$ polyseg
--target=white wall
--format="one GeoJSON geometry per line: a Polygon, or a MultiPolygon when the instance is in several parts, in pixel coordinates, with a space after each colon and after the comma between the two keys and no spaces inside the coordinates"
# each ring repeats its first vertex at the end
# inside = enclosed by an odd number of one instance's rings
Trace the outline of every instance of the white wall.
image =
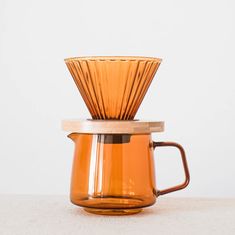
{"type": "MultiPolygon", "coordinates": [[[[235,4],[234,0],[208,1],[202,0],[194,1],[180,0],[176,1],[136,0],[110,1],[106,0],[92,1],[70,0],[62,1],[0,0],[0,105],[1,109],[0,124],[0,193],[61,194],[68,194],[73,150],[73,145],[60,128],[61,119],[68,118],[89,117],[89,114],[79,94],[63,61],[65,57],[91,55],[137,55],[162,57],[163,61],[156,76],[136,117],[141,119],[166,120],[166,132],[153,137],[157,140],[172,140],[180,142],[186,148],[192,179],[189,188],[171,196],[219,196],[224,197],[235,196],[235,71],[235,4]]],[[[159,187],[164,187],[179,182],[181,175],[182,177],[178,153],[172,150],[158,150],[157,162],[159,187]]]]}

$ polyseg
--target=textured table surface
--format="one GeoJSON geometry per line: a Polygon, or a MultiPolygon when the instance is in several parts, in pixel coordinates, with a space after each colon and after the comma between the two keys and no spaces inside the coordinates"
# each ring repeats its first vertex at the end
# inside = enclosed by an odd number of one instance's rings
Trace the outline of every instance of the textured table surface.
{"type": "Polygon", "coordinates": [[[165,234],[169,235],[174,234],[191,234],[221,234],[225,235],[230,234],[235,234],[235,199],[216,199],[182,198],[159,198],[157,202],[154,206],[147,208],[141,213],[135,215],[125,216],[102,216],[90,214],[71,204],[67,196],[26,196],[0,195],[0,235],[32,235],[43,234],[64,235],[109,234],[136,234],[165,234]]]}

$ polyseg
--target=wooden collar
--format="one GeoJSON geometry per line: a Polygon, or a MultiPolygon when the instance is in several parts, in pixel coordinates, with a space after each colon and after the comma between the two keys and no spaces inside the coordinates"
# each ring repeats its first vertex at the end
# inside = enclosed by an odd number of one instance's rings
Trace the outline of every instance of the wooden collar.
{"type": "Polygon", "coordinates": [[[62,129],[65,131],[80,133],[89,134],[116,134],[114,133],[121,134],[126,134],[124,133],[133,134],[146,134],[154,132],[163,132],[164,130],[164,122],[160,121],[159,122],[151,121],[128,120],[63,120],[62,123],[62,129]]]}

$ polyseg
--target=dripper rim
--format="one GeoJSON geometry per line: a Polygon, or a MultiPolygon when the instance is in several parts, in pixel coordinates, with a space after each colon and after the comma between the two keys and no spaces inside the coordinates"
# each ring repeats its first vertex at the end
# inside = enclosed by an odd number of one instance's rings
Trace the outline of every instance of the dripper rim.
{"type": "Polygon", "coordinates": [[[161,58],[154,57],[136,56],[83,56],[81,57],[73,57],[65,58],[64,61],[67,62],[79,60],[99,61],[155,61],[159,63],[163,62],[161,58]]]}

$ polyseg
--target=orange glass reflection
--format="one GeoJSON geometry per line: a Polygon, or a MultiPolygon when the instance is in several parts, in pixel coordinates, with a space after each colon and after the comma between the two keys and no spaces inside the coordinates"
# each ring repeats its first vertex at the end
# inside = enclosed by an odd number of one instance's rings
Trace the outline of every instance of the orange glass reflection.
{"type": "Polygon", "coordinates": [[[133,119],[145,95],[156,72],[161,62],[162,59],[145,57],[79,57],[75,58],[71,58],[65,59],[65,62],[90,112],[93,119],[112,119],[129,120],[133,119]]]}

